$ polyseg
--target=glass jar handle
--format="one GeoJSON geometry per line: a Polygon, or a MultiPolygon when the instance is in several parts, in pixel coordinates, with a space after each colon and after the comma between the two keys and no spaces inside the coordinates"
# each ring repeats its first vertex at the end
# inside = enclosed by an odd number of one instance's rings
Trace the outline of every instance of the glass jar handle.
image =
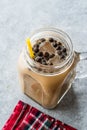
{"type": "Polygon", "coordinates": [[[86,78],[87,76],[87,52],[79,52],[80,56],[80,60],[76,68],[76,75],[75,79],[77,79],[86,78]]]}

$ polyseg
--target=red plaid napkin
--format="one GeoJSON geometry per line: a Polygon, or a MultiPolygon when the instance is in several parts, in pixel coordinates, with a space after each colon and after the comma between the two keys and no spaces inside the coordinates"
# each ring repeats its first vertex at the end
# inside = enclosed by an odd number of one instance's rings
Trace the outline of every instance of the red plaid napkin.
{"type": "Polygon", "coordinates": [[[37,109],[21,101],[19,101],[10,117],[2,129],[3,130],[76,130],[76,129],[52,117],[43,113],[37,109]]]}

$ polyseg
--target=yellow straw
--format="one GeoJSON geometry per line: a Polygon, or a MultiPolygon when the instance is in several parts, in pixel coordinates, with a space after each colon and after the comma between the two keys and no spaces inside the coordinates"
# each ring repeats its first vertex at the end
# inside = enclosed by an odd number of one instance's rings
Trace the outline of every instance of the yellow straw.
{"type": "Polygon", "coordinates": [[[29,37],[28,39],[27,37],[26,42],[28,48],[28,52],[29,52],[31,58],[34,58],[34,53],[32,49],[31,43],[29,37]]]}

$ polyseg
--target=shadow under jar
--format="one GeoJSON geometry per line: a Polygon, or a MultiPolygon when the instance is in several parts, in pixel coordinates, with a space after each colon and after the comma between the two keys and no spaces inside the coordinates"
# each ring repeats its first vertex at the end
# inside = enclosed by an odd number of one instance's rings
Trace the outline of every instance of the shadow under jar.
{"type": "MultiPolygon", "coordinates": [[[[24,48],[21,53],[19,58],[18,65],[19,74],[21,86],[24,93],[37,102],[44,107],[50,109],[54,108],[61,100],[70,88],[72,83],[74,79],[76,74],[76,70],[75,69],[77,64],[79,60],[79,55],[77,52],[73,51],[73,48],[72,43],[68,35],[64,32],[58,29],[52,28],[43,28],[34,32],[30,37],[32,45],[33,47],[36,43],[36,41],[40,41],[39,40],[44,38],[48,40],[52,38],[59,43],[62,43],[63,46],[66,47],[67,51],[67,55],[65,59],[56,62],[55,64],[51,65],[44,65],[38,62],[37,62],[29,56],[29,54],[27,50],[27,47],[24,48]]],[[[48,50],[49,53],[49,46],[46,51],[48,50]]],[[[52,40],[49,44],[51,44],[52,40]]],[[[53,63],[55,61],[54,59],[53,63]]]]}

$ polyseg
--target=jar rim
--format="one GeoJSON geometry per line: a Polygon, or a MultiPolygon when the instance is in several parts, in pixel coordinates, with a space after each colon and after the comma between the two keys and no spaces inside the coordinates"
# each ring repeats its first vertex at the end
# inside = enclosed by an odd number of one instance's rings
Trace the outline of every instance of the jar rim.
{"type": "Polygon", "coordinates": [[[36,62],[32,59],[31,59],[29,55],[28,54],[27,59],[30,65],[31,63],[31,67],[33,65],[43,68],[44,70],[45,68],[48,69],[54,68],[55,69],[60,69],[67,65],[70,60],[72,59],[74,52],[73,51],[73,47],[71,39],[67,33],[59,29],[52,27],[45,27],[47,28],[42,28],[38,29],[31,34],[30,36],[31,42],[32,42],[35,36],[36,36],[36,37],[42,33],[51,32],[57,34],[57,38],[59,34],[64,40],[67,40],[67,43],[70,48],[70,50],[69,54],[66,59],[67,60],[65,60],[60,63],[57,64],[59,65],[46,66],[48,65],[41,65],[40,63],[36,62]]]}

